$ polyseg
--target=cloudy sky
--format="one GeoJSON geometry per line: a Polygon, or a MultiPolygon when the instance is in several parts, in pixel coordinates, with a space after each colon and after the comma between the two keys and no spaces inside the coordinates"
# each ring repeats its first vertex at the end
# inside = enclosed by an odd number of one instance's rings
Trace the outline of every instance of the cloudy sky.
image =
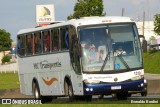
{"type": "MultiPolygon", "coordinates": [[[[75,4],[78,1],[76,0],[0,0],[0,29],[5,29],[6,31],[11,33],[11,36],[14,41],[16,41],[16,36],[18,31],[21,29],[33,27],[36,27],[35,16],[36,5],[45,4],[54,4],[55,10],[55,19],[58,21],[66,21],[67,16],[73,13],[73,11],[75,4]]],[[[154,20],[153,16],[157,13],[160,13],[160,0],[103,0],[104,8],[104,12],[106,12],[107,16],[120,16],[122,12],[122,8],[124,8],[124,16],[130,17],[134,19],[135,20],[142,20],[143,13],[145,10],[146,16],[145,20],[154,20]]]]}

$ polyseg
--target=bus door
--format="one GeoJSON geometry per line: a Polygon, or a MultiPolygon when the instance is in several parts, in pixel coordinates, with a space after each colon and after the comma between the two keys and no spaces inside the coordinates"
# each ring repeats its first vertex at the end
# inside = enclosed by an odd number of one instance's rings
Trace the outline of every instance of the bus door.
{"type": "Polygon", "coordinates": [[[76,32],[76,31],[75,27],[71,26],[69,28],[69,35],[70,39],[69,37],[70,42],[69,40],[70,46],[70,53],[71,61],[71,65],[73,69],[73,71],[71,75],[73,91],[75,95],[83,95],[83,85],[81,71],[81,67],[80,60],[81,54],[80,56],[81,52],[81,49],[78,39],[76,32]]]}

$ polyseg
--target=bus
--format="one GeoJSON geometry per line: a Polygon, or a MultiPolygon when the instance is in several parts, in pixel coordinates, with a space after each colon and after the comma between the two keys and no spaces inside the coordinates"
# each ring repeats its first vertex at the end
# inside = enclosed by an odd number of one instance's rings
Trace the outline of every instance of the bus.
{"type": "Polygon", "coordinates": [[[17,35],[18,61],[18,70],[20,85],[20,90],[22,94],[29,95],[34,95],[36,99],[50,99],[63,96],[68,96],[70,100],[74,100],[77,96],[81,96],[88,100],[91,100],[93,95],[102,95],[100,96],[115,94],[118,99],[127,99],[128,93],[133,92],[138,92],[143,90],[146,82],[144,79],[144,71],[143,64],[142,51],[138,33],[137,28],[135,22],[131,18],[115,16],[111,17],[107,16],[108,17],[85,17],[78,19],[73,19],[65,22],[53,24],[43,27],[39,27],[27,29],[20,30],[17,35]]]}

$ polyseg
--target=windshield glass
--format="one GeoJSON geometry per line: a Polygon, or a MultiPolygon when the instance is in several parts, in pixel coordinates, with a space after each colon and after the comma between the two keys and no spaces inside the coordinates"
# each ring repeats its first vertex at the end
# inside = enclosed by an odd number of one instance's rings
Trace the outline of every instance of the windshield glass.
{"type": "Polygon", "coordinates": [[[112,24],[103,26],[99,25],[100,26],[94,26],[80,27],[79,32],[80,41],[82,48],[82,67],[84,72],[106,71],[116,70],[114,71],[116,71],[124,69],[130,69],[135,68],[142,67],[142,62],[141,51],[140,42],[139,42],[137,30],[135,24],[131,23],[127,24],[123,24],[112,24]]]}

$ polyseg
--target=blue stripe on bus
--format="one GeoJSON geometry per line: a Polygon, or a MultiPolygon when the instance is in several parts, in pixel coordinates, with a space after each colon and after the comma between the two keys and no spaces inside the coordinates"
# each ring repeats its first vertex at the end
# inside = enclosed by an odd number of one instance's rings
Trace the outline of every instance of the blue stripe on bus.
{"type": "Polygon", "coordinates": [[[109,94],[122,92],[135,91],[139,91],[143,90],[144,86],[144,79],[140,79],[142,80],[138,80],[129,82],[124,82],[112,84],[105,83],[107,84],[103,83],[97,84],[85,84],[84,82],[84,94],[88,95],[86,94],[97,95],[102,94],[106,95],[109,94]],[[120,89],[116,89],[114,90],[110,88],[115,86],[120,87],[122,88],[120,89]],[[143,86],[140,85],[143,83],[143,86]]]}

